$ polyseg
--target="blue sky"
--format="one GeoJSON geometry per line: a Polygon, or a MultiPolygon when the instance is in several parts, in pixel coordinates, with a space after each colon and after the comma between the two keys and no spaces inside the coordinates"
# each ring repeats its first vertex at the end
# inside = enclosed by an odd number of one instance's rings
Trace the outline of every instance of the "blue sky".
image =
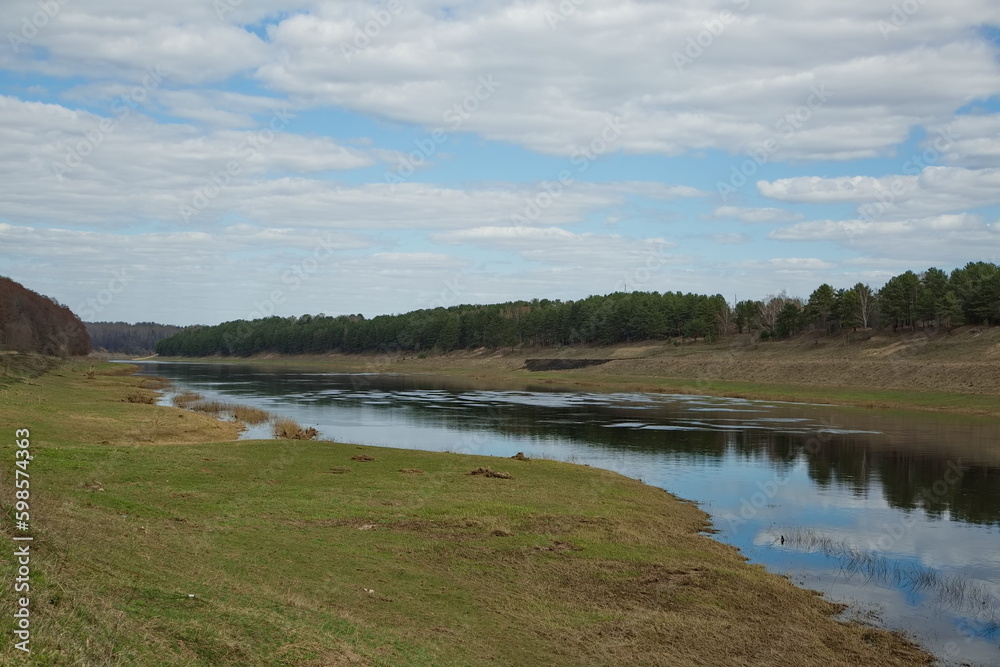
{"type": "Polygon", "coordinates": [[[484,2],[241,0],[177,0],[168,5],[120,0],[13,2],[5,3],[0,53],[0,272],[73,308],[83,319],[207,323],[272,314],[400,312],[420,307],[534,298],[573,299],[620,289],[722,293],[729,299],[760,298],[782,291],[805,298],[818,284],[879,286],[897,272],[996,260],[1000,249],[1000,65],[997,48],[1000,7],[986,0],[798,3],[787,0],[484,2]]]}

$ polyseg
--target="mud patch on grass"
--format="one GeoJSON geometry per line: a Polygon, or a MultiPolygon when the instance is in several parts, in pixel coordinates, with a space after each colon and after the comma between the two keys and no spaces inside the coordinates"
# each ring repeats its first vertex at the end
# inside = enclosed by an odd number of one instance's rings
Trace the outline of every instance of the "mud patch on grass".
{"type": "Polygon", "coordinates": [[[498,471],[495,471],[488,467],[479,467],[468,473],[471,476],[482,476],[491,478],[506,479],[512,479],[513,477],[510,473],[498,471]]]}
{"type": "Polygon", "coordinates": [[[477,522],[458,520],[424,520],[408,519],[382,525],[384,528],[395,531],[401,531],[419,533],[422,537],[453,542],[466,542],[483,539],[485,535],[481,525],[477,522]]]}
{"type": "Polygon", "coordinates": [[[375,526],[370,518],[352,517],[335,517],[323,519],[290,519],[279,521],[283,525],[306,528],[335,528],[344,527],[360,529],[365,526],[375,526]]]}
{"type": "Polygon", "coordinates": [[[375,457],[365,454],[359,454],[351,456],[351,460],[359,462],[372,462],[376,461],[375,457]]]}
{"type": "Polygon", "coordinates": [[[578,515],[537,515],[531,517],[524,522],[523,531],[541,535],[560,535],[583,529],[612,526],[615,522],[606,517],[593,517],[578,515]]]}

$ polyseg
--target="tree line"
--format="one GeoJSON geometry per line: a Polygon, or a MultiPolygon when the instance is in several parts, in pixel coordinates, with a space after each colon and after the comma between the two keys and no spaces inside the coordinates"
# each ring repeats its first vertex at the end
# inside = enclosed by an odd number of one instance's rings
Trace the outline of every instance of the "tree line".
{"type": "Polygon", "coordinates": [[[0,350],[27,353],[33,352],[54,356],[66,356],[85,355],[91,351],[91,342],[83,323],[70,309],[50,298],[37,293],[6,277],[0,277],[0,350]]]}
{"type": "Polygon", "coordinates": [[[845,328],[955,327],[964,324],[1000,324],[1000,267],[979,261],[948,273],[932,268],[919,274],[908,271],[891,279],[878,291],[864,284],[838,289],[826,284],[819,286],[806,301],[781,294],[758,301],[741,301],[731,306],[723,296],[674,292],[622,292],[570,301],[540,299],[485,305],[460,305],[366,318],[362,314],[334,316],[320,314],[233,321],[214,326],[190,327],[156,343],[156,353],[166,356],[248,356],[260,353],[301,354],[336,352],[355,353],[377,351],[448,351],[461,349],[588,344],[603,345],[670,338],[711,339],[730,333],[755,332],[762,340],[787,338],[810,327],[832,332],[845,328]]]}
{"type": "Polygon", "coordinates": [[[909,271],[893,277],[877,292],[862,282],[850,288],[835,289],[829,284],[820,285],[806,301],[781,295],[762,302],[745,301],[736,304],[732,318],[738,330],[757,328],[761,333],[761,338],[786,338],[808,328],[817,328],[832,332],[843,329],[893,328],[939,328],[947,330],[966,324],[989,325],[1000,324],[1000,266],[987,262],[972,262],[949,273],[937,268],[930,268],[919,274],[909,271]]]}
{"type": "Polygon", "coordinates": [[[95,350],[107,352],[134,355],[153,354],[157,342],[182,330],[183,327],[146,322],[131,324],[123,322],[87,322],[85,325],[95,350]]]}

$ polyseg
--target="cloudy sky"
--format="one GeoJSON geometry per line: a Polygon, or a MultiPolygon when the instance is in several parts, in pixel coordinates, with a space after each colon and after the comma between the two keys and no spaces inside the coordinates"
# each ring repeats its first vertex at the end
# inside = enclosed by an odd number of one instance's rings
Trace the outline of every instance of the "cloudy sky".
{"type": "Polygon", "coordinates": [[[356,2],[349,0],[4,0],[0,64],[0,272],[69,306],[86,319],[200,324],[269,314],[402,312],[413,308],[538,297],[569,299],[621,289],[721,293],[730,299],[758,298],[782,290],[804,297],[820,283],[878,285],[905,269],[953,268],[969,261],[997,261],[1000,253],[1000,5],[993,0],[826,0],[671,0],[487,0],[356,2]]]}

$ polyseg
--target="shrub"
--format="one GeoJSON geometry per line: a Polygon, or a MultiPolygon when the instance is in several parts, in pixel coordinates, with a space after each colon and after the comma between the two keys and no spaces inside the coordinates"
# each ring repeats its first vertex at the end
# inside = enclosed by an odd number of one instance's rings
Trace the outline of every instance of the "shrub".
{"type": "Polygon", "coordinates": [[[283,418],[275,420],[273,429],[275,437],[279,439],[289,439],[312,440],[318,437],[319,433],[316,429],[311,427],[304,429],[293,420],[283,418]]]}
{"type": "Polygon", "coordinates": [[[270,419],[271,415],[267,412],[261,409],[249,406],[239,405],[228,405],[229,410],[235,419],[250,424],[260,424],[266,422],[270,419]]]}
{"type": "Polygon", "coordinates": [[[146,404],[155,404],[156,400],[156,395],[146,391],[139,390],[135,390],[126,395],[124,401],[131,403],[146,404]]]}

